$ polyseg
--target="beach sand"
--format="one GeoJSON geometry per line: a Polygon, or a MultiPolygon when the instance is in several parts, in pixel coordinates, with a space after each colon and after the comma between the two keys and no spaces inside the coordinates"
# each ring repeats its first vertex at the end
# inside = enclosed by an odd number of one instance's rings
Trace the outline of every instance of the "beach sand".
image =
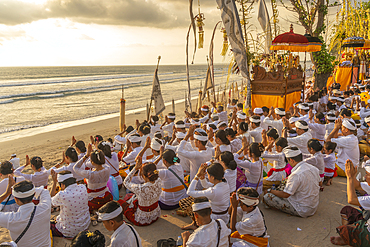
{"type": "MultiPolygon", "coordinates": [[[[320,192],[320,204],[315,215],[308,218],[302,218],[291,216],[276,210],[264,208],[261,202],[259,208],[263,211],[267,227],[267,232],[270,237],[270,246],[274,247],[287,246],[333,246],[330,242],[330,236],[337,236],[335,228],[341,224],[340,211],[343,206],[347,205],[346,188],[346,179],[337,177],[333,179],[334,185],[325,188],[323,192],[320,192]]],[[[67,128],[8,141],[0,141],[0,160],[9,159],[11,154],[16,153],[21,160],[21,165],[25,163],[25,158],[26,154],[30,156],[40,156],[45,162],[45,167],[49,168],[62,160],[62,152],[70,145],[72,135],[78,140],[82,140],[88,143],[90,135],[100,134],[105,138],[113,137],[119,132],[118,123],[118,118],[104,120],[67,128]]],[[[162,211],[162,215],[158,221],[149,226],[141,227],[134,226],[142,240],[143,246],[156,246],[157,240],[171,237],[175,239],[180,236],[182,231],[180,227],[191,222],[190,218],[176,215],[175,209],[170,211],[162,211]]],[[[145,111],[141,111],[126,116],[126,125],[134,125],[136,119],[143,120],[145,118],[145,111]]],[[[100,230],[106,237],[107,244],[109,243],[112,232],[108,232],[100,222],[96,227],[90,226],[90,230],[100,230]]],[[[54,238],[54,247],[61,247],[69,246],[70,241],[62,238],[54,238]]],[[[6,228],[0,228],[0,243],[6,241],[10,241],[10,237],[6,228]]],[[[176,105],[176,114],[183,117],[184,103],[180,103],[176,105]]],[[[172,107],[168,105],[165,114],[172,111],[172,107]]],[[[121,189],[120,197],[124,196],[125,192],[121,189]]],[[[193,100],[193,105],[195,105],[196,100],[193,100]]]]}

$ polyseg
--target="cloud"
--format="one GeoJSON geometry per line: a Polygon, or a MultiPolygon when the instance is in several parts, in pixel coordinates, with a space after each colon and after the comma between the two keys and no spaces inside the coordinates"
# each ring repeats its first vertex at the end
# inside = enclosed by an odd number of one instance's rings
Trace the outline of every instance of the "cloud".
{"type": "Polygon", "coordinates": [[[95,40],[95,39],[85,34],[83,34],[78,38],[81,40],[95,40]]]}
{"type": "Polygon", "coordinates": [[[17,38],[20,38],[27,37],[26,32],[22,29],[16,29],[12,30],[12,29],[5,28],[0,30],[0,41],[13,40],[17,38]]]}

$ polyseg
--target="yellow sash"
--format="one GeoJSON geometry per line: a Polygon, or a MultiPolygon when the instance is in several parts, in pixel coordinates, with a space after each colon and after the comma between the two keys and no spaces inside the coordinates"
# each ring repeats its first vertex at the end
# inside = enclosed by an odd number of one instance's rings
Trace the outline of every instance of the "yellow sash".
{"type": "Polygon", "coordinates": [[[175,192],[180,191],[184,189],[185,189],[184,185],[182,185],[172,188],[168,189],[162,188],[162,191],[169,192],[175,192]]]}
{"type": "Polygon", "coordinates": [[[252,236],[247,234],[243,235],[240,235],[237,230],[231,234],[231,238],[237,238],[242,239],[248,242],[249,243],[253,244],[259,247],[267,247],[268,245],[268,238],[258,237],[252,236]]]}

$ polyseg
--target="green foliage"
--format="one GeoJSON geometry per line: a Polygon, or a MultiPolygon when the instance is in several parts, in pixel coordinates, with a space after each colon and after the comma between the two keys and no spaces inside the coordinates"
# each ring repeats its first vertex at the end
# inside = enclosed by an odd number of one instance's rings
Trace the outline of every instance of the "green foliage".
{"type": "MultiPolygon", "coordinates": [[[[314,61],[315,59],[316,69],[318,74],[331,73],[333,72],[335,66],[334,64],[335,56],[330,55],[327,49],[326,48],[326,44],[323,42],[321,49],[321,51],[312,53],[313,55],[314,61]]],[[[321,39],[323,38],[321,37],[320,37],[321,39]]]]}

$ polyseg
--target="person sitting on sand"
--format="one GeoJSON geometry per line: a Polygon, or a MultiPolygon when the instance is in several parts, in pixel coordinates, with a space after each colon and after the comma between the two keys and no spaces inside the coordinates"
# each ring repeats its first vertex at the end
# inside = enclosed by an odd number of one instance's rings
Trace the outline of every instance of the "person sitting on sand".
{"type": "MultiPolygon", "coordinates": [[[[339,236],[330,238],[332,244],[338,245],[363,246],[370,246],[370,228],[369,226],[370,220],[364,219],[362,212],[357,209],[350,206],[345,206],[340,212],[342,219],[342,226],[337,227],[336,229],[339,236]]],[[[347,193],[348,203],[352,205],[358,206],[367,211],[367,215],[370,208],[370,196],[368,195],[357,197],[356,190],[365,192],[370,195],[370,165],[365,163],[364,166],[366,172],[365,181],[360,183],[356,178],[357,172],[357,168],[353,164],[353,162],[348,158],[345,165],[345,170],[347,178],[347,193]]]]}
{"type": "Polygon", "coordinates": [[[63,153],[63,157],[62,161],[53,167],[48,170],[53,170],[57,173],[59,173],[63,171],[69,171],[72,173],[78,184],[82,184],[84,183],[84,179],[83,177],[78,175],[73,169],[73,168],[75,164],[78,160],[78,155],[76,151],[73,147],[70,147],[63,153]],[[60,167],[60,165],[64,164],[65,163],[68,165],[60,167]]]}
{"type": "Polygon", "coordinates": [[[224,177],[227,182],[229,186],[230,192],[231,193],[236,191],[237,170],[237,164],[232,153],[228,151],[220,152],[219,148],[216,149],[215,157],[219,162],[222,166],[224,170],[224,177]]]}
{"type": "Polygon", "coordinates": [[[86,151],[86,147],[85,143],[81,140],[77,141],[73,135],[72,138],[72,139],[70,147],[76,146],[75,147],[75,149],[78,155],[78,160],[82,158],[85,155],[86,151]]]}
{"type": "MultiPolygon", "coordinates": [[[[123,155],[122,160],[126,165],[130,166],[134,166],[135,164],[135,160],[137,156],[143,148],[141,145],[142,139],[139,134],[132,134],[127,137],[126,149],[124,154],[123,155]],[[131,147],[133,151],[129,152],[129,150],[131,147]]],[[[146,158],[146,154],[144,154],[143,157],[144,161],[146,158]]]]}
{"type": "Polygon", "coordinates": [[[169,114],[165,116],[165,120],[161,127],[160,127],[166,134],[167,132],[167,136],[171,137],[172,135],[173,130],[174,122],[176,118],[176,117],[175,113],[169,113],[169,114]]]}
{"type": "Polygon", "coordinates": [[[126,195],[122,202],[119,202],[122,206],[124,214],[128,220],[132,222],[135,225],[142,226],[146,226],[151,224],[157,220],[161,216],[161,211],[158,202],[160,196],[162,191],[162,184],[157,171],[155,163],[147,163],[142,166],[142,159],[139,155],[136,160],[136,164],[134,168],[130,172],[127,176],[124,181],[124,185],[128,190],[133,192],[126,195]],[[144,183],[140,184],[134,183],[131,181],[133,177],[140,169],[144,183]]]}
{"type": "Polygon", "coordinates": [[[264,202],[269,206],[275,208],[292,215],[303,217],[307,217],[313,215],[317,210],[319,202],[319,185],[320,179],[319,174],[319,170],[315,167],[303,161],[302,153],[296,146],[287,146],[283,151],[288,162],[293,168],[291,173],[288,178],[286,185],[283,191],[268,189],[266,194],[264,196],[264,202]]]}
{"type": "MultiPolygon", "coordinates": [[[[17,177],[14,177],[13,172],[13,165],[9,161],[5,161],[0,164],[0,179],[2,179],[0,182],[0,195],[1,195],[6,192],[8,184],[9,178],[7,177],[11,176],[15,181],[16,182],[20,182],[25,180],[25,178],[21,176],[17,177]]],[[[14,197],[10,194],[2,203],[1,201],[0,210],[2,212],[15,212],[17,211],[19,207],[16,203],[14,197]]]]}
{"type": "Polygon", "coordinates": [[[99,209],[99,218],[103,223],[104,226],[108,231],[113,232],[111,239],[110,245],[107,247],[142,247],[141,239],[139,235],[135,229],[130,225],[126,224],[123,219],[123,214],[121,205],[115,201],[109,202],[99,209]]]}
{"type": "Polygon", "coordinates": [[[39,157],[35,156],[30,160],[28,155],[26,155],[26,164],[25,166],[21,166],[14,171],[14,175],[17,176],[21,176],[30,181],[34,184],[35,187],[43,186],[46,190],[48,183],[49,172],[43,167],[43,160],[39,157]],[[34,174],[26,174],[21,172],[29,165],[30,165],[32,170],[34,171],[34,174]]]}
{"type": "Polygon", "coordinates": [[[264,129],[260,126],[261,122],[261,120],[260,116],[255,115],[247,119],[247,123],[250,123],[251,131],[250,129],[249,133],[252,138],[253,142],[260,143],[262,142],[262,132],[264,129]]]}
{"type": "Polygon", "coordinates": [[[283,125],[282,118],[285,117],[286,113],[284,109],[285,108],[275,108],[271,107],[269,113],[265,119],[264,117],[263,123],[276,129],[277,129],[279,135],[281,136],[282,134],[283,125]],[[275,118],[274,116],[275,114],[275,118]]]}
{"type": "Polygon", "coordinates": [[[105,236],[98,230],[93,231],[85,230],[81,232],[78,235],[74,237],[70,245],[70,247],[104,247],[105,245],[105,236]]]}
{"type": "Polygon", "coordinates": [[[11,157],[12,158],[8,161],[13,165],[13,169],[17,169],[20,165],[20,159],[15,155],[17,154],[12,154],[11,157]]]}
{"type": "Polygon", "coordinates": [[[310,154],[307,147],[307,143],[312,137],[311,133],[309,131],[309,127],[307,122],[303,120],[299,120],[294,122],[294,123],[296,130],[297,136],[293,137],[288,137],[288,130],[292,129],[290,124],[288,120],[284,118],[283,117],[283,121],[284,127],[282,133],[282,137],[286,138],[288,142],[288,145],[292,145],[298,147],[301,151],[303,154],[308,155],[310,154]]]}
{"type": "Polygon", "coordinates": [[[192,205],[192,209],[196,223],[199,226],[191,235],[189,231],[186,231],[181,234],[183,241],[183,247],[204,247],[229,246],[229,236],[231,231],[223,220],[215,220],[211,218],[212,211],[210,201],[205,197],[194,198],[194,202],[192,205]]]}
{"type": "Polygon", "coordinates": [[[19,206],[18,212],[0,212],[0,227],[3,227],[9,230],[10,235],[13,241],[20,247],[38,246],[39,247],[51,247],[50,227],[51,205],[51,200],[49,192],[41,186],[36,188],[31,181],[24,180],[13,185],[12,194],[16,202],[19,206]],[[39,199],[39,204],[35,206],[32,202],[33,198],[39,199]],[[23,236],[21,234],[30,222],[32,222],[23,236]]]}
{"type": "Polygon", "coordinates": [[[322,185],[323,180],[324,182],[324,175],[325,165],[323,156],[322,151],[321,153],[323,147],[320,142],[316,139],[310,139],[307,144],[308,150],[310,152],[311,156],[308,157],[303,161],[319,169],[320,182],[321,191],[323,188],[321,187],[322,185]]]}
{"type": "Polygon", "coordinates": [[[98,146],[98,149],[102,151],[104,153],[105,157],[105,164],[109,166],[110,170],[110,175],[111,175],[115,178],[119,189],[123,188],[122,187],[123,180],[119,173],[119,162],[118,158],[117,153],[111,151],[111,149],[110,145],[106,142],[100,142],[98,146]]]}
{"type": "Polygon", "coordinates": [[[325,168],[324,180],[323,184],[329,186],[333,183],[332,182],[333,177],[336,177],[336,167],[335,169],[336,161],[335,150],[337,145],[336,143],[329,141],[327,143],[326,141],[323,147],[324,158],[325,168]]]}
{"type": "Polygon", "coordinates": [[[337,157],[337,166],[336,164],[338,176],[345,176],[345,163],[347,159],[351,160],[355,166],[358,166],[360,157],[360,154],[357,137],[354,135],[357,129],[355,123],[347,119],[341,120],[340,118],[335,121],[334,128],[325,141],[331,141],[337,144],[337,148],[338,152],[337,157]],[[342,133],[342,136],[337,136],[340,129],[342,133]]]}
{"type": "Polygon", "coordinates": [[[69,171],[62,171],[57,174],[53,171],[51,171],[53,181],[53,185],[50,193],[52,197],[51,202],[53,206],[60,206],[60,213],[55,220],[50,220],[50,228],[53,236],[59,237],[72,238],[76,236],[80,231],[88,229],[90,222],[90,218],[88,202],[88,194],[85,185],[78,184],[73,174],[69,171]],[[61,190],[55,195],[57,184],[59,184],[61,190]]]}
{"type": "Polygon", "coordinates": [[[231,208],[231,217],[230,228],[232,231],[231,238],[238,238],[251,243],[258,246],[267,246],[268,244],[267,232],[267,228],[266,228],[263,215],[258,207],[259,201],[259,193],[255,189],[248,187],[242,187],[238,189],[237,193],[233,193],[230,198],[231,208]],[[241,219],[238,223],[237,221],[237,216],[241,219]]]}
{"type": "Polygon", "coordinates": [[[86,155],[76,163],[73,169],[79,175],[86,178],[87,184],[88,202],[90,213],[93,213],[106,203],[114,199],[113,198],[107,187],[107,183],[109,179],[110,173],[110,169],[105,163],[105,156],[103,152],[98,150],[92,151],[92,144],[89,144],[88,146],[86,155]],[[83,163],[90,157],[91,164],[94,168],[91,170],[86,170],[82,167],[83,163]]]}

